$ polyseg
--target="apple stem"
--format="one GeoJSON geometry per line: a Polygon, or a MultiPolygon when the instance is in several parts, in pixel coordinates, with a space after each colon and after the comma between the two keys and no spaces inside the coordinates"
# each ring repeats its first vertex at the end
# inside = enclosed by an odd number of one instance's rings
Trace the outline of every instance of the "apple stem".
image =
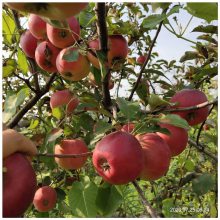
{"type": "Polygon", "coordinates": [[[145,210],[146,208],[147,213],[149,213],[152,218],[157,218],[161,217],[157,215],[155,210],[152,207],[145,197],[144,193],[141,188],[138,184],[137,181],[134,181],[132,182],[137,191],[138,192],[141,199],[142,205],[143,203],[145,210]]]}
{"type": "Polygon", "coordinates": [[[39,153],[35,156],[39,156],[37,157],[41,156],[50,157],[65,158],[78,158],[83,157],[92,156],[93,152],[85,152],[87,153],[75,154],[55,154],[43,153],[39,153]]]}

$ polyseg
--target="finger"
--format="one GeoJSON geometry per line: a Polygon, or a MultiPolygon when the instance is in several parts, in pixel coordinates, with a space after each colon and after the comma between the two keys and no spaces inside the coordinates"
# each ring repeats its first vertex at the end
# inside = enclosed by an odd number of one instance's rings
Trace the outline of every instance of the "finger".
{"type": "Polygon", "coordinates": [[[7,157],[8,156],[13,153],[17,152],[22,152],[31,156],[33,156],[37,154],[37,150],[36,147],[32,141],[31,141],[23,135],[11,129],[6,129],[8,130],[3,131],[3,158],[7,157]]]}

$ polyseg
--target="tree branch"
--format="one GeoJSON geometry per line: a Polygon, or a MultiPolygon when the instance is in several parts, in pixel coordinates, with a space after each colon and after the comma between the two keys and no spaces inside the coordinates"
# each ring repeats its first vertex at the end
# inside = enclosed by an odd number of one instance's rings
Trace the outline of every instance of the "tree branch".
{"type": "Polygon", "coordinates": [[[218,160],[217,156],[213,154],[207,150],[206,151],[206,146],[205,146],[201,144],[199,144],[197,145],[195,141],[191,139],[190,140],[189,138],[188,143],[197,148],[197,149],[205,154],[211,158],[216,162],[218,162],[218,160]]]}
{"type": "Polygon", "coordinates": [[[36,91],[31,85],[29,80],[22,77],[15,73],[13,73],[16,77],[23,81],[35,94],[36,92],[36,91]]]}
{"type": "MultiPolygon", "coordinates": [[[[163,21],[161,21],[159,25],[155,36],[149,48],[149,52],[148,53],[145,61],[142,66],[137,80],[134,86],[128,99],[130,102],[132,98],[134,94],[134,93],[138,87],[138,86],[140,82],[144,71],[146,66],[147,65],[149,61],[151,56],[152,50],[154,46],[160,31],[163,23],[163,21]]],[[[168,8],[163,11],[163,14],[165,14],[168,8]]]]}
{"type": "Polygon", "coordinates": [[[134,181],[132,182],[137,191],[138,192],[141,199],[141,201],[144,206],[146,210],[150,215],[153,218],[158,218],[161,217],[157,215],[155,211],[151,206],[150,204],[146,199],[144,194],[142,190],[138,184],[137,181],[134,181]]]}
{"type": "Polygon", "coordinates": [[[103,78],[102,76],[102,84],[103,100],[103,104],[107,110],[111,105],[111,99],[109,89],[109,83],[110,69],[107,67],[106,66],[106,64],[108,60],[107,53],[108,55],[108,35],[106,23],[106,12],[105,3],[96,3],[97,24],[97,30],[99,38],[100,47],[100,51],[103,53],[104,57],[104,68],[106,68],[106,73],[105,77],[103,78]]]}
{"type": "Polygon", "coordinates": [[[75,154],[55,154],[43,153],[39,153],[35,156],[41,156],[50,157],[65,158],[77,158],[90,156],[94,153],[92,152],[85,152],[87,153],[75,154]]]}
{"type": "Polygon", "coordinates": [[[45,86],[42,90],[35,94],[35,96],[31,98],[29,102],[27,102],[25,106],[18,112],[17,113],[7,125],[8,128],[14,128],[23,117],[38,101],[41,97],[49,91],[50,86],[55,78],[56,77],[56,73],[53,73],[49,79],[45,86]]]}
{"type": "Polygon", "coordinates": [[[218,97],[212,101],[209,102],[207,101],[203,103],[199,104],[195,106],[186,107],[176,108],[165,108],[163,107],[159,109],[157,109],[153,111],[146,111],[142,110],[143,113],[148,114],[154,114],[160,112],[179,112],[192,110],[196,110],[202,108],[203,108],[210,105],[214,105],[214,106],[218,104],[218,97]]]}
{"type": "MultiPolygon", "coordinates": [[[[201,132],[205,123],[207,119],[206,117],[206,120],[204,120],[199,129],[196,140],[196,144],[199,145],[199,141],[201,132]]],[[[215,105],[213,103],[213,105],[209,111],[209,114],[207,115],[210,115],[212,111],[213,110],[215,105]]]]}

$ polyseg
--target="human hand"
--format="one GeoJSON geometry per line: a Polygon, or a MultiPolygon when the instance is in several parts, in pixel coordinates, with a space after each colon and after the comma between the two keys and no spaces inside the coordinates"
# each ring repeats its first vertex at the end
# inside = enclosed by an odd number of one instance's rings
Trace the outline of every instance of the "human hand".
{"type": "Polygon", "coordinates": [[[30,156],[33,156],[37,154],[37,149],[33,142],[27,138],[23,135],[12,129],[7,129],[3,131],[3,159],[16,152],[21,152],[30,156]]]}

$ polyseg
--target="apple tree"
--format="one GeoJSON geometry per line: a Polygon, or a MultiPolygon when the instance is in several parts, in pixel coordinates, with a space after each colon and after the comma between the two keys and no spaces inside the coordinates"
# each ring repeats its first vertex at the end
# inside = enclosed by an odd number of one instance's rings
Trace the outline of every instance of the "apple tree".
{"type": "MultiPolygon", "coordinates": [[[[16,181],[11,177],[11,185],[3,184],[3,198],[12,192],[14,204],[6,214],[5,209],[11,204],[5,198],[3,202],[3,217],[179,217],[217,217],[217,76],[218,65],[217,10],[217,3],[118,3],[114,2],[104,3],[47,3],[3,3],[2,8],[3,39],[2,48],[2,78],[3,120],[4,125],[21,133],[30,139],[37,146],[38,154],[32,158],[31,164],[36,175],[37,187],[33,189],[33,195],[22,212],[16,215],[14,210],[23,204],[31,190],[27,185],[31,178],[24,180],[18,175],[16,181]],[[183,52],[181,57],[171,60],[160,55],[158,40],[164,30],[171,36],[179,39],[179,44],[185,42],[189,44],[188,50],[183,52]],[[17,180],[23,187],[24,193],[19,197],[15,186],[17,180]],[[182,23],[178,16],[185,14],[191,19],[182,23]],[[201,23],[191,28],[191,23],[195,18],[201,23]]],[[[20,163],[17,158],[6,163],[7,158],[2,162],[4,167],[3,182],[7,180],[10,171],[9,167],[17,167],[13,173],[20,169],[20,163]]],[[[173,45],[177,51],[179,45],[173,45]]],[[[172,53],[172,49],[166,53],[172,53]]]]}

